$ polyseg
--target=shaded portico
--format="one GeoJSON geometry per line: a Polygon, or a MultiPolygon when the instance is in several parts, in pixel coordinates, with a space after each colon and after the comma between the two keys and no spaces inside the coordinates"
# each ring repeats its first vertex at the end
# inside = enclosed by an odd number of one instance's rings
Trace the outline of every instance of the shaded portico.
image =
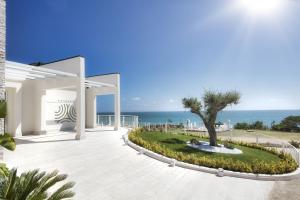
{"type": "Polygon", "coordinates": [[[108,74],[97,76],[87,77],[86,80],[86,87],[87,85],[86,94],[86,127],[89,128],[96,128],[97,124],[97,103],[96,98],[97,96],[106,95],[113,95],[114,97],[114,129],[117,130],[120,128],[120,74],[116,73],[112,74],[108,74]]]}
{"type": "Polygon", "coordinates": [[[96,95],[113,94],[115,97],[115,130],[119,129],[120,125],[120,74],[114,74],[85,78],[85,59],[80,56],[74,57],[49,63],[38,64],[38,66],[29,65],[7,61],[5,73],[8,105],[7,130],[14,136],[33,134],[37,135],[46,133],[54,130],[61,131],[65,123],[69,122],[74,124],[76,133],[76,139],[81,139],[85,134],[85,128],[96,128],[96,95]]]}

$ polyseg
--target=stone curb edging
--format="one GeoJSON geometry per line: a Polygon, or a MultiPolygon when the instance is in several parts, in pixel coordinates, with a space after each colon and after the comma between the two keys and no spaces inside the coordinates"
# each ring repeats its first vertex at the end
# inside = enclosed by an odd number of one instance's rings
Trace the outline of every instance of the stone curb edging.
{"type": "Polygon", "coordinates": [[[300,169],[299,167],[293,172],[285,174],[272,175],[264,174],[257,174],[240,172],[236,172],[228,170],[218,169],[205,167],[187,163],[170,158],[164,156],[157,153],[151,151],[135,144],[128,139],[128,133],[122,136],[122,137],[125,143],[126,144],[140,153],[140,154],[144,154],[152,158],[157,160],[168,164],[171,166],[176,166],[192,170],[199,171],[207,173],[214,174],[220,177],[225,176],[248,179],[266,181],[287,181],[292,180],[298,178],[300,178],[300,169]]]}

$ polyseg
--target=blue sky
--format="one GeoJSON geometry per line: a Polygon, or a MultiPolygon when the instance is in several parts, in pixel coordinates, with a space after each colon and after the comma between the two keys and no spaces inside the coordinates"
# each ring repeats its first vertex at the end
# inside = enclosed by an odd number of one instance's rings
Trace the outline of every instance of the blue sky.
{"type": "MultiPolygon", "coordinates": [[[[154,0],[150,1],[142,0],[91,0],[87,1],[79,0],[39,0],[13,1],[9,0],[7,4],[7,59],[27,63],[39,61],[45,62],[80,54],[86,58],[87,75],[115,72],[121,72],[122,96],[122,111],[159,111],[182,110],[181,98],[192,96],[200,97],[205,89],[209,89],[221,91],[234,90],[240,91],[242,95],[241,104],[229,109],[300,109],[300,94],[299,90],[300,80],[300,2],[292,0],[285,0],[278,12],[267,15],[255,15],[248,12],[244,8],[236,6],[236,0],[191,0],[187,1],[177,0],[154,0]]],[[[100,98],[99,110],[108,111],[112,108],[110,101],[111,97],[100,98]]]]}

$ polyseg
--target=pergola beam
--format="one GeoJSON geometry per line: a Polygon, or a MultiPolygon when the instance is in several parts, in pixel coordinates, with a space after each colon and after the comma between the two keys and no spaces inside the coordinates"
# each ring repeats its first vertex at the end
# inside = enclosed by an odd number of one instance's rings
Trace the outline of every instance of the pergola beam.
{"type": "Polygon", "coordinates": [[[46,68],[33,66],[19,63],[8,61],[5,62],[6,68],[6,69],[5,73],[8,74],[12,75],[17,74],[21,74],[25,76],[25,78],[32,79],[31,77],[38,78],[46,78],[60,76],[75,77],[79,76],[77,74],[60,71],[46,68]]]}
{"type": "Polygon", "coordinates": [[[116,86],[113,84],[99,82],[97,81],[85,80],[85,82],[86,86],[99,87],[111,87],[115,88],[116,86]]]}

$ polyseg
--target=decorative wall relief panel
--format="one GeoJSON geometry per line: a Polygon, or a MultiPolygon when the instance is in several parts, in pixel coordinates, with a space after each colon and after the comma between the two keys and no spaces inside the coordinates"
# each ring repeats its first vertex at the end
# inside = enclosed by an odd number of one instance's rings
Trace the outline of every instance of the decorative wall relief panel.
{"type": "Polygon", "coordinates": [[[58,110],[56,111],[55,112],[55,120],[56,122],[61,124],[64,123],[75,123],[76,121],[76,110],[74,105],[70,104],[62,104],[58,106],[58,110]]]}
{"type": "Polygon", "coordinates": [[[46,114],[46,118],[47,130],[50,131],[54,131],[58,130],[63,131],[71,131],[75,129],[76,123],[76,92],[68,90],[48,90],[46,93],[47,109],[46,114]]]}

